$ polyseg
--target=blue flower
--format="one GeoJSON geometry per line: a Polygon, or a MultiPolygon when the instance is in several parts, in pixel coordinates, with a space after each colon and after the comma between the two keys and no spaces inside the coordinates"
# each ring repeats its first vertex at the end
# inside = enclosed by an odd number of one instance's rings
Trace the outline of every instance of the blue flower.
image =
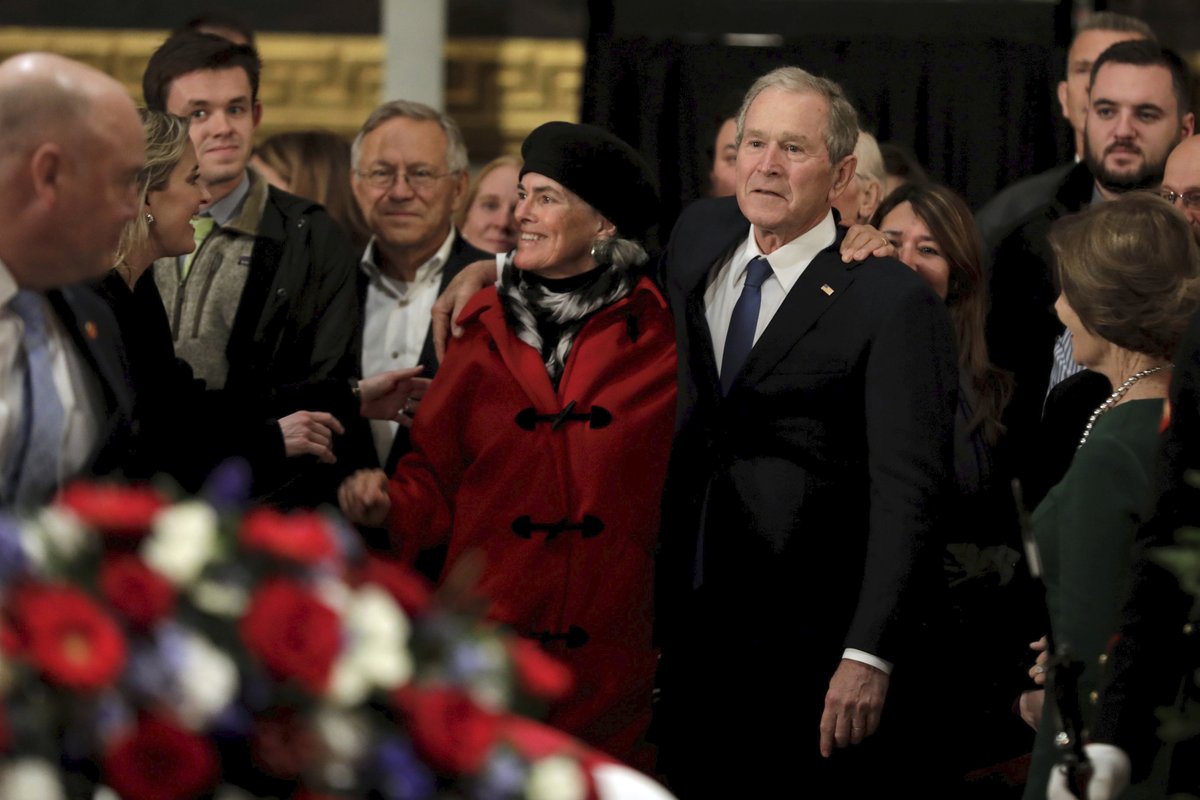
{"type": "Polygon", "coordinates": [[[27,570],[28,561],[21,542],[21,527],[15,517],[5,513],[0,513],[0,583],[6,583],[27,570]]]}
{"type": "Polygon", "coordinates": [[[374,756],[374,766],[377,773],[376,787],[384,800],[424,800],[435,795],[437,786],[436,778],[416,755],[407,741],[397,737],[385,738],[377,747],[374,756]]]}

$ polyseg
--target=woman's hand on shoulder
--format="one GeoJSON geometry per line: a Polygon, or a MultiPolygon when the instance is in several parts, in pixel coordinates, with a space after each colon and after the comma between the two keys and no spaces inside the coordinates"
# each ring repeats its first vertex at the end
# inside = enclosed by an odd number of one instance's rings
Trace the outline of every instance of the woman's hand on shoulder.
{"type": "Polygon", "coordinates": [[[883,233],[870,225],[856,224],[849,227],[841,245],[840,252],[844,263],[858,262],[872,256],[879,257],[895,257],[896,249],[883,233]]]}
{"type": "Polygon", "coordinates": [[[372,527],[381,527],[386,521],[391,503],[388,491],[388,478],[382,470],[358,470],[345,479],[338,490],[338,498],[340,509],[349,521],[355,524],[372,527]]]}
{"type": "Polygon", "coordinates": [[[443,360],[448,342],[451,335],[458,339],[462,334],[462,329],[455,322],[469,301],[479,290],[495,284],[497,280],[497,270],[496,263],[494,259],[474,262],[461,270],[450,282],[432,307],[432,331],[436,356],[439,363],[443,360]]]}

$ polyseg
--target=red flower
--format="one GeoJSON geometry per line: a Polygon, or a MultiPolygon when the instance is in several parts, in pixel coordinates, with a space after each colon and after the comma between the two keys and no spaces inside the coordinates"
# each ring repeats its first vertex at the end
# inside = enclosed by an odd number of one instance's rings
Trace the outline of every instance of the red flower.
{"type": "Polygon", "coordinates": [[[219,760],[215,749],[208,741],[157,717],[145,716],[139,720],[137,728],[115,743],[104,760],[104,781],[125,800],[183,800],[203,794],[215,784],[219,775],[219,760]]]}
{"type": "Polygon", "coordinates": [[[432,769],[444,776],[472,775],[478,772],[497,737],[501,724],[501,716],[480,709],[471,699],[460,691],[451,688],[417,689],[410,686],[398,690],[394,696],[395,703],[408,716],[410,733],[414,747],[432,769]]]}
{"type": "Polygon", "coordinates": [[[146,629],[172,612],[175,600],[174,590],[169,581],[151,569],[137,555],[127,554],[104,558],[99,578],[101,592],[108,603],[138,629],[146,629]]]}
{"type": "Polygon", "coordinates": [[[325,690],[333,663],[340,649],[340,629],[338,616],[297,582],[284,578],[276,578],[265,582],[256,592],[246,615],[241,622],[240,632],[248,650],[262,662],[272,676],[280,680],[292,679],[317,695],[325,690]]]}
{"type": "Polygon", "coordinates": [[[377,584],[390,594],[393,598],[410,617],[418,616],[428,608],[432,600],[432,588],[425,578],[405,565],[398,562],[373,555],[368,555],[360,571],[359,576],[361,582],[377,584]]]}
{"type": "Polygon", "coordinates": [[[311,513],[298,513],[286,515],[270,509],[257,509],[247,514],[243,519],[240,534],[242,545],[248,549],[262,551],[284,559],[305,564],[313,564],[332,557],[336,554],[334,535],[328,522],[319,515],[311,513]]]}
{"type": "Polygon", "coordinates": [[[287,780],[293,780],[299,777],[309,765],[323,757],[321,741],[299,713],[289,708],[277,708],[255,719],[251,740],[254,764],[271,776],[287,780]]]}
{"type": "Polygon", "coordinates": [[[50,681],[68,688],[84,691],[98,689],[112,684],[123,668],[126,657],[126,643],[117,625],[89,596],[74,588],[27,585],[17,590],[12,604],[14,624],[24,643],[27,656],[50,681]]]}
{"type": "Polygon", "coordinates": [[[508,641],[508,648],[521,685],[527,691],[536,697],[546,700],[555,700],[565,696],[571,689],[574,682],[572,673],[569,667],[544,652],[538,644],[530,640],[521,638],[513,638],[508,641]]]}
{"type": "Polygon", "coordinates": [[[147,534],[154,516],[168,502],[158,491],[148,486],[126,487],[109,484],[92,484],[79,482],[71,484],[59,494],[58,503],[70,509],[85,522],[107,535],[125,538],[141,538],[147,534]]]}

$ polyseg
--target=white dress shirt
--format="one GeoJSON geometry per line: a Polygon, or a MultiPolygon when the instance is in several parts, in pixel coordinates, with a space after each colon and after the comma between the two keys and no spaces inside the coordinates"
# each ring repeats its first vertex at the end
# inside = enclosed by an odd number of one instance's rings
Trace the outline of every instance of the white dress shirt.
{"type": "MultiPolygon", "coordinates": [[[[756,343],[798,279],[817,254],[836,241],[836,225],[831,211],[824,220],[805,233],[765,256],[772,269],[772,274],[762,283],[760,308],[754,339],[756,343]]],[[[747,238],[734,252],[730,259],[718,267],[710,277],[704,296],[705,307],[719,374],[722,364],[725,342],[732,313],[744,285],[747,265],[756,257],[763,256],[751,227],[747,238]]]]}
{"type": "MultiPolygon", "coordinates": [[[[808,231],[765,256],[772,268],[772,274],[762,283],[760,308],[754,339],[756,343],[803,272],[817,255],[836,241],[836,225],[831,211],[826,218],[808,231]]],[[[721,368],[726,337],[733,309],[741,294],[749,262],[763,254],[757,244],[752,226],[746,239],[734,252],[729,260],[717,267],[710,277],[704,296],[705,312],[712,340],[718,373],[721,368]]],[[[892,666],[889,662],[857,649],[847,648],[842,657],[868,664],[890,675],[892,666]]]]}
{"type": "MultiPolygon", "coordinates": [[[[78,353],[68,333],[49,303],[43,299],[55,387],[63,407],[65,422],[60,452],[58,485],[82,471],[88,464],[99,443],[100,417],[96,400],[100,397],[100,387],[82,355],[78,353]]],[[[4,263],[0,261],[0,471],[0,492],[10,473],[23,419],[26,364],[22,343],[25,323],[8,305],[19,289],[4,263]]]]}
{"type": "MultiPolygon", "coordinates": [[[[362,354],[362,375],[366,377],[385,371],[407,368],[417,365],[429,330],[432,307],[437,298],[443,270],[450,253],[456,233],[452,225],[447,237],[434,255],[417,269],[414,282],[407,282],[384,275],[379,269],[375,238],[370,241],[361,260],[361,267],[369,278],[365,306],[362,354]]],[[[385,462],[398,429],[398,423],[388,420],[370,420],[371,430],[381,465],[385,462]]]]}

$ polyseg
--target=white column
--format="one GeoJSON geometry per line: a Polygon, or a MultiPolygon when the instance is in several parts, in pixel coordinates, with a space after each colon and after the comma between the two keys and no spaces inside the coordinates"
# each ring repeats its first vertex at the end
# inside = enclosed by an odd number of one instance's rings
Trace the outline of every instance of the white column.
{"type": "Polygon", "coordinates": [[[398,99],[419,101],[439,110],[444,110],[445,79],[444,46],[446,27],[446,0],[381,0],[381,24],[385,52],[383,101],[398,99]]]}

